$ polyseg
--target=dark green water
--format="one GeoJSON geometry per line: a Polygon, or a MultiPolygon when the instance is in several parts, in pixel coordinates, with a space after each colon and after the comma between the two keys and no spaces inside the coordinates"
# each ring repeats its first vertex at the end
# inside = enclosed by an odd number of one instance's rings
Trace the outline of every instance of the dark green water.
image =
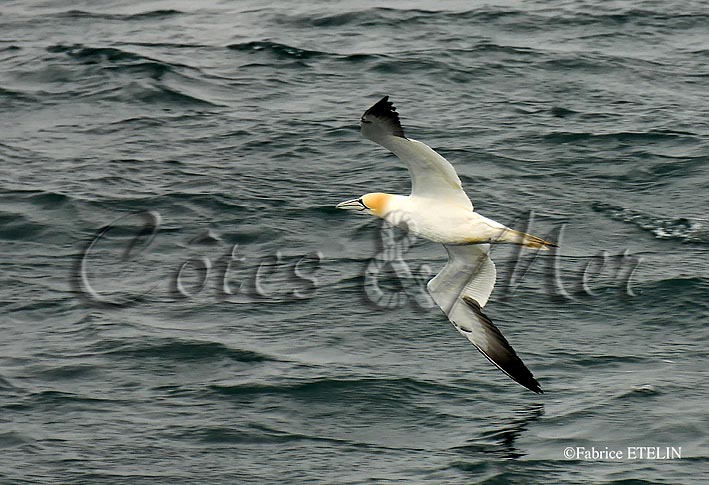
{"type": "Polygon", "coordinates": [[[347,2],[295,3],[266,7],[257,2],[3,2],[0,6],[0,283],[0,482],[5,483],[506,483],[695,484],[709,473],[707,399],[709,284],[707,197],[709,190],[709,10],[703,2],[402,2],[391,8],[347,2]],[[378,282],[389,300],[373,299],[362,278],[381,249],[381,225],[373,219],[333,209],[336,203],[371,191],[408,192],[408,175],[397,159],[358,135],[360,113],[386,93],[397,104],[408,135],[430,144],[454,164],[478,212],[520,229],[532,213],[531,233],[560,239],[560,251],[536,259],[508,248],[494,249],[499,281],[486,310],[538,378],[546,394],[536,397],[492,367],[418,291],[445,261],[442,247],[417,240],[404,258],[411,277],[400,279],[394,266],[382,265],[378,282]],[[628,447],[681,448],[681,459],[630,458],[628,447]],[[621,459],[564,457],[566,447],[623,451],[621,459]],[[145,221],[156,223],[156,232],[135,239],[145,221]],[[87,253],[88,245],[107,224],[112,226],[87,253]]]}

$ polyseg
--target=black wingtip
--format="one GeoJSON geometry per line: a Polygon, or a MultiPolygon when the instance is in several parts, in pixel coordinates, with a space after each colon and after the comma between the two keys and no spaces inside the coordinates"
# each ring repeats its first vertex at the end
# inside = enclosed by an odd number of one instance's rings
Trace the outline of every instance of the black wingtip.
{"type": "Polygon", "coordinates": [[[388,134],[402,138],[406,138],[400,122],[399,115],[396,111],[396,108],[386,95],[364,112],[361,118],[362,125],[372,122],[374,118],[380,120],[386,127],[388,134]]]}
{"type": "Polygon", "coordinates": [[[396,107],[392,104],[394,103],[389,101],[389,97],[390,96],[386,95],[364,112],[361,118],[362,121],[365,121],[365,118],[370,115],[386,118],[394,117],[398,122],[398,113],[396,113],[396,107]]]}
{"type": "Polygon", "coordinates": [[[537,394],[545,394],[538,382],[499,330],[483,312],[478,302],[466,295],[462,299],[466,304],[479,318],[485,325],[486,329],[494,334],[498,340],[505,348],[505,353],[498,355],[489,355],[476,345],[481,354],[513,380],[524,387],[537,394]]]}
{"type": "Polygon", "coordinates": [[[378,102],[371,106],[365,113],[365,115],[373,113],[382,112],[396,111],[396,107],[394,107],[393,102],[388,101],[390,96],[386,95],[381,98],[378,102]]]}

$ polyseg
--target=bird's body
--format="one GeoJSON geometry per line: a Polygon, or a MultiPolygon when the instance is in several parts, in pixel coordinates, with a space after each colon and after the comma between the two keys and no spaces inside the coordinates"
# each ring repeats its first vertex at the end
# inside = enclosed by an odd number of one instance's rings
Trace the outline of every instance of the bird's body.
{"type": "Polygon", "coordinates": [[[534,392],[542,393],[540,386],[501,333],[482,311],[489,298],[495,283],[496,273],[495,265],[489,257],[489,243],[512,243],[540,249],[555,245],[538,237],[511,229],[474,211],[473,205],[464,191],[460,180],[451,164],[427,145],[405,136],[393,104],[385,97],[364,113],[361,120],[361,129],[363,136],[387,148],[401,159],[408,168],[412,181],[412,192],[409,196],[395,195],[375,192],[338,204],[338,208],[363,211],[381,218],[395,226],[432,241],[443,244],[449,256],[448,262],[441,272],[428,282],[427,287],[435,302],[446,314],[458,331],[469,339],[483,355],[511,378],[534,392]]]}
{"type": "Polygon", "coordinates": [[[439,200],[433,197],[419,196],[406,196],[382,194],[388,196],[382,210],[381,217],[391,224],[434,242],[457,245],[502,242],[517,242],[508,240],[516,233],[497,222],[485,217],[462,204],[457,204],[439,200]]]}

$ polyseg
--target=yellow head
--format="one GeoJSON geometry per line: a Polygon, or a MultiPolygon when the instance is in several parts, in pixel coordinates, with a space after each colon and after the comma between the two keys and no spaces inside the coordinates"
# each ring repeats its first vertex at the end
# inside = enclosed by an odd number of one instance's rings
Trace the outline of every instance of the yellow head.
{"type": "Polygon", "coordinates": [[[392,195],[383,193],[368,193],[359,198],[346,201],[339,204],[336,207],[340,209],[362,211],[366,213],[380,217],[383,217],[387,212],[387,208],[393,197],[392,195]]]}

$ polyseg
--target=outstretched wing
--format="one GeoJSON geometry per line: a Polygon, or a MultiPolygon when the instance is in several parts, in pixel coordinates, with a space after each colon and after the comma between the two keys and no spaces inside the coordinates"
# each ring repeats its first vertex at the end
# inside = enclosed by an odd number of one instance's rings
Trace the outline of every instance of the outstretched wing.
{"type": "Polygon", "coordinates": [[[494,287],[496,279],[496,269],[494,263],[488,256],[490,244],[476,244],[474,245],[443,245],[448,254],[448,261],[444,267],[437,276],[430,280],[427,286],[437,304],[447,314],[462,295],[466,295],[477,301],[481,307],[485,306],[494,287]]]}
{"type": "Polygon", "coordinates": [[[432,198],[457,204],[473,210],[473,206],[462,188],[461,182],[454,168],[447,160],[425,144],[406,137],[400,123],[399,116],[393,105],[386,96],[366,111],[361,118],[361,132],[364,137],[377,143],[394,153],[407,166],[412,182],[412,190],[411,195],[432,198]]]}
{"type": "Polygon", "coordinates": [[[489,245],[479,245],[457,246],[445,245],[450,260],[440,273],[428,283],[428,289],[437,305],[445,312],[451,322],[487,359],[515,381],[536,393],[543,392],[533,375],[518,356],[515,351],[499,330],[483,312],[482,308],[486,303],[494,286],[496,274],[495,266],[488,256],[489,245]]]}

